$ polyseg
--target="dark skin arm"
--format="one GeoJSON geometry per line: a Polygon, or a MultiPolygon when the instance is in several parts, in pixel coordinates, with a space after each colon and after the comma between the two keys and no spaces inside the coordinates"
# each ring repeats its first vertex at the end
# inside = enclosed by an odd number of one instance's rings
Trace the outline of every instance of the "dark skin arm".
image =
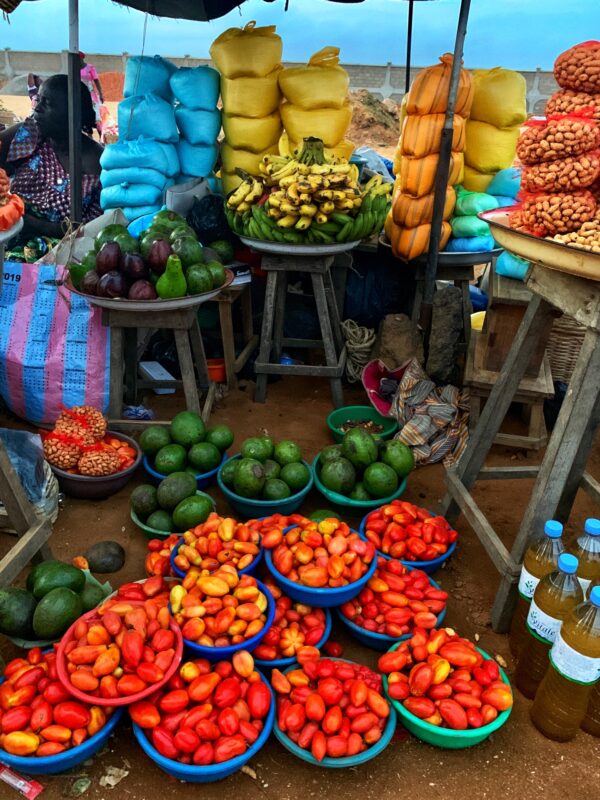
{"type": "Polygon", "coordinates": [[[100,80],[99,79],[95,79],[94,81],[100,100],[101,103],[104,103],[104,97],[102,89],[100,80]]]}

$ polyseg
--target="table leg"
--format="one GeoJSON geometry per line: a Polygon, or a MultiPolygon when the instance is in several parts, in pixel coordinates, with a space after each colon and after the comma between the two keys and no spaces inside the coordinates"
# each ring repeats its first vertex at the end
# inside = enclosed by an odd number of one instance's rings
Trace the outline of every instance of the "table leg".
{"type": "MultiPolygon", "coordinates": [[[[258,362],[261,364],[267,364],[270,360],[272,343],[275,299],[276,295],[278,279],[278,273],[274,271],[269,271],[267,277],[261,334],[258,362]]],[[[267,383],[268,377],[266,373],[257,373],[255,397],[255,402],[264,403],[266,399],[267,383]]]]}
{"type": "Polygon", "coordinates": [[[324,283],[326,298],[330,316],[333,335],[338,355],[342,352],[344,345],[344,340],[342,332],[339,312],[331,271],[327,271],[324,277],[324,283]]]}
{"type": "Polygon", "coordinates": [[[285,311],[288,283],[288,275],[283,272],[279,274],[275,302],[274,317],[273,340],[273,363],[279,363],[282,355],[285,317],[285,311]]]}
{"type": "Polygon", "coordinates": [[[109,397],[109,411],[108,416],[112,419],[120,419],[122,415],[123,399],[123,372],[124,368],[123,357],[123,329],[116,327],[110,327],[110,363],[109,372],[110,376],[109,397]]]}
{"type": "Polygon", "coordinates": [[[253,318],[252,299],[251,290],[248,284],[243,290],[240,296],[240,300],[242,323],[242,327],[245,345],[251,340],[254,334],[253,318]]]}
{"type": "Polygon", "coordinates": [[[232,314],[232,304],[227,301],[218,303],[225,366],[227,382],[227,386],[231,389],[235,388],[237,384],[235,369],[235,362],[236,358],[235,349],[235,343],[232,314]]]}
{"type": "Polygon", "coordinates": [[[189,336],[200,388],[204,391],[210,388],[211,382],[209,378],[207,362],[199,323],[196,318],[189,330],[189,336]]]}
{"type": "MultiPolygon", "coordinates": [[[[338,362],[328,310],[323,275],[320,273],[311,273],[313,289],[322,336],[324,350],[327,365],[331,367],[336,367],[338,362]]],[[[343,392],[341,378],[331,378],[330,381],[333,403],[336,408],[343,406],[343,392]]]]}
{"type": "Polygon", "coordinates": [[[176,329],[174,333],[178,357],[182,378],[187,410],[192,411],[200,415],[201,411],[198,393],[198,389],[190,345],[189,331],[176,329]]]}
{"type": "Polygon", "coordinates": [[[138,366],[137,345],[137,329],[132,328],[124,329],[124,353],[125,375],[125,403],[131,405],[135,405],[137,398],[137,370],[138,366]]]}

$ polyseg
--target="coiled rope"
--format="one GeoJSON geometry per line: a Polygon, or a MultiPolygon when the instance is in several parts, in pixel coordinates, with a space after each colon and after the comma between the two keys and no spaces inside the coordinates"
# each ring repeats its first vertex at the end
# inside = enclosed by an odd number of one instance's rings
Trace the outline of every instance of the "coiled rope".
{"type": "Polygon", "coordinates": [[[353,319],[349,319],[342,322],[341,325],[346,344],[347,353],[346,372],[346,377],[351,384],[360,381],[363,369],[370,360],[370,355],[376,340],[375,330],[359,326],[353,319]]]}

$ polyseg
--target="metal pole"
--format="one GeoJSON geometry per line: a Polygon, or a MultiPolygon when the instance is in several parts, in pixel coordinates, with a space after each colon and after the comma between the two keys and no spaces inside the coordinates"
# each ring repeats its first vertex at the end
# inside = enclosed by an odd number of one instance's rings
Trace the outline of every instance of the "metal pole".
{"type": "Polygon", "coordinates": [[[414,0],[409,0],[407,31],[406,69],[405,94],[409,92],[411,82],[410,78],[411,60],[412,38],[413,18],[414,4],[414,0]]]}
{"type": "Polygon", "coordinates": [[[420,317],[420,323],[424,332],[426,344],[428,343],[431,321],[433,297],[434,293],[444,208],[450,164],[453,133],[453,120],[456,101],[468,19],[470,8],[470,0],[461,0],[454,51],[453,62],[449,86],[447,110],[441,137],[439,157],[434,190],[434,201],[430,239],[425,276],[424,294],[420,317]]]}
{"type": "Polygon", "coordinates": [[[82,172],[81,149],[81,98],[80,87],[81,79],[80,75],[79,38],[79,15],[78,0],[69,0],[69,43],[68,66],[68,93],[69,169],[71,200],[70,218],[73,224],[80,224],[82,217],[82,172]]]}

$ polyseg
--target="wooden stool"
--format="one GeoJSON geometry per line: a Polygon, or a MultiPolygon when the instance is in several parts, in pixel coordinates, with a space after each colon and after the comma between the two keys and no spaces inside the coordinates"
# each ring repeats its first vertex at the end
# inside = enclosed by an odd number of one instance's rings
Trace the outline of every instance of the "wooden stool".
{"type": "Polygon", "coordinates": [[[501,582],[492,611],[492,625],[496,631],[506,631],[510,625],[523,556],[532,538],[542,531],[545,520],[554,518],[564,522],[568,520],[578,487],[583,488],[595,502],[600,504],[600,483],[584,471],[600,422],[600,283],[567,274],[533,263],[526,280],[527,287],[534,293],[499,376],[466,449],[456,468],[446,471],[447,492],[440,511],[452,521],[462,512],[482,543],[501,575],[501,582]],[[511,467],[483,467],[486,457],[541,338],[547,334],[557,313],[556,308],[575,319],[587,329],[567,393],[546,450],[541,466],[511,467]],[[515,479],[536,478],[535,485],[511,550],[506,547],[470,494],[470,489],[477,480],[515,479]]]}
{"type": "Polygon", "coordinates": [[[258,346],[259,336],[254,334],[251,292],[250,283],[239,286],[233,286],[221,292],[215,300],[218,304],[223,350],[228,388],[233,389],[237,387],[237,373],[244,367],[253,351],[258,346]],[[232,305],[238,299],[240,299],[244,348],[236,358],[233,324],[232,305]]]}
{"type": "Polygon", "coordinates": [[[138,388],[173,388],[183,384],[187,410],[200,414],[206,423],[210,415],[215,394],[215,386],[209,379],[205,353],[197,317],[198,305],[178,310],[142,312],[129,310],[102,309],[102,323],[110,329],[110,356],[109,425],[110,429],[133,430],[152,425],[168,425],[170,421],[123,420],[121,416],[123,401],[124,375],[124,364],[129,396],[135,397],[138,388]],[[137,375],[138,356],[137,349],[138,330],[142,328],[173,330],[182,380],[138,380],[137,375]],[[204,405],[201,409],[198,386],[207,393],[204,405]]]}
{"type": "Polygon", "coordinates": [[[261,268],[268,273],[259,354],[255,367],[257,381],[255,402],[266,402],[267,378],[269,374],[323,377],[329,378],[334,407],[343,406],[342,378],[346,361],[346,352],[331,274],[332,256],[280,256],[264,254],[261,268]],[[285,338],[283,334],[288,280],[288,274],[294,272],[310,274],[322,337],[320,340],[285,338]],[[289,365],[280,363],[283,346],[306,348],[324,348],[326,365],[289,365]]]}
{"type": "MultiPolygon", "coordinates": [[[[494,443],[508,447],[523,448],[536,451],[545,446],[547,441],[547,433],[543,414],[544,400],[554,397],[554,386],[548,356],[543,361],[537,377],[533,378],[525,375],[516,390],[513,401],[524,405],[529,408],[529,429],[527,435],[499,433],[494,437],[494,443]]],[[[469,387],[471,399],[469,426],[471,430],[475,428],[481,412],[482,400],[488,398],[499,376],[498,372],[485,369],[483,365],[486,349],[485,335],[473,332],[465,372],[464,385],[469,387]]]]}

